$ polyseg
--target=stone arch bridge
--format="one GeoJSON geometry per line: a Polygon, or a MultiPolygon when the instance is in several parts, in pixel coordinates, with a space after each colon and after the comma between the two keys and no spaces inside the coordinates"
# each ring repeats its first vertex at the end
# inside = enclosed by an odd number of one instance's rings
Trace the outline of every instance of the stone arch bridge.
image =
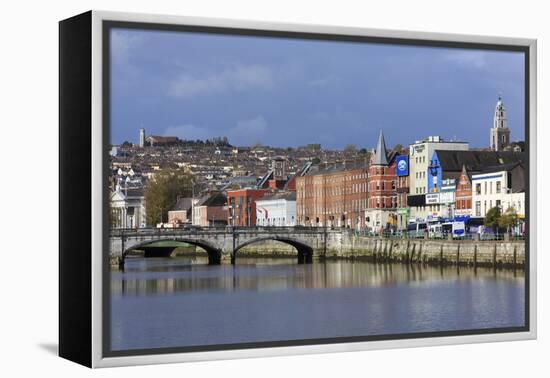
{"type": "Polygon", "coordinates": [[[283,227],[256,227],[238,228],[234,227],[212,228],[190,228],[162,229],[158,228],[138,229],[115,229],[110,231],[110,256],[118,258],[122,263],[130,250],[144,249],[149,244],[159,241],[175,241],[188,243],[200,247],[206,251],[208,255],[209,264],[219,264],[223,261],[235,262],[239,249],[252,244],[267,241],[277,241],[291,245],[297,250],[298,263],[310,263],[315,257],[325,256],[328,250],[340,249],[342,242],[342,231],[321,228],[283,227]]]}

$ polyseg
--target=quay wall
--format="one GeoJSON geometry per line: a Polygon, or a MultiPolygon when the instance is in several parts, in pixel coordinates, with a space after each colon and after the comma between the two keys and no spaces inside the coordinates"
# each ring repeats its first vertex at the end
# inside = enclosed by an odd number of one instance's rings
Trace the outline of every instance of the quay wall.
{"type": "MultiPolygon", "coordinates": [[[[395,239],[389,239],[341,235],[341,240],[329,242],[326,249],[322,246],[314,248],[313,259],[363,259],[381,262],[413,263],[437,265],[492,266],[499,267],[522,267],[525,262],[525,241],[490,241],[456,240],[395,239]]],[[[264,241],[264,242],[246,246],[238,251],[237,256],[296,257],[296,248],[284,243],[275,241],[264,241]]]]}

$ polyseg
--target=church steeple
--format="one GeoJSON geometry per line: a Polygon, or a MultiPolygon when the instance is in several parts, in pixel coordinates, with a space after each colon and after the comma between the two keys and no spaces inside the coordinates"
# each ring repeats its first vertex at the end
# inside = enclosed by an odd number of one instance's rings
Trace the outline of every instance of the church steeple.
{"type": "Polygon", "coordinates": [[[502,97],[499,95],[497,103],[495,107],[494,117],[493,124],[493,128],[507,128],[507,124],[506,111],[502,101],[502,97]]]}
{"type": "Polygon", "coordinates": [[[381,129],[379,136],[377,144],[372,161],[372,165],[382,165],[387,166],[388,164],[386,148],[385,142],[382,130],[381,129]]]}
{"type": "Polygon", "coordinates": [[[510,131],[507,126],[506,110],[502,101],[502,97],[499,95],[495,108],[493,122],[493,126],[490,133],[490,145],[492,150],[496,151],[500,151],[510,144],[510,131]]]}

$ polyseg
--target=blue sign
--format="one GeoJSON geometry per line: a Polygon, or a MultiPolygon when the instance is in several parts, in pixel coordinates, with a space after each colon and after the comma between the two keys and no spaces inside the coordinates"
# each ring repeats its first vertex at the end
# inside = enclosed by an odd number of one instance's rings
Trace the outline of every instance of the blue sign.
{"type": "Polygon", "coordinates": [[[404,155],[401,155],[396,157],[396,176],[408,176],[409,174],[409,167],[408,156],[404,155]]]}

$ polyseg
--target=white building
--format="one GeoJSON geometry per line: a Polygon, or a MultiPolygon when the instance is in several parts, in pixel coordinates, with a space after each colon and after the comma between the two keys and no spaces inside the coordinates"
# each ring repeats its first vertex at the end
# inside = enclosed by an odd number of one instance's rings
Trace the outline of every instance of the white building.
{"type": "Polygon", "coordinates": [[[296,192],[286,192],[263,197],[257,200],[256,201],[256,224],[259,226],[296,226],[296,192]]]}
{"type": "Polygon", "coordinates": [[[410,210],[410,221],[424,220],[430,212],[428,207],[425,203],[425,196],[428,191],[428,182],[427,173],[434,150],[454,150],[465,151],[469,150],[469,145],[467,142],[453,141],[445,141],[439,136],[430,136],[426,139],[417,141],[409,146],[409,197],[417,197],[413,203],[422,203],[416,206],[409,204],[410,210]]]}
{"type": "Polygon", "coordinates": [[[144,192],[142,188],[122,188],[118,184],[115,191],[111,193],[110,199],[111,213],[111,228],[137,228],[146,226],[146,210],[144,192]]]}
{"type": "Polygon", "coordinates": [[[481,173],[472,175],[472,217],[485,217],[488,211],[494,207],[499,207],[503,213],[509,208],[514,208],[519,218],[524,218],[525,214],[525,181],[523,165],[520,163],[505,166],[481,173]]]}

